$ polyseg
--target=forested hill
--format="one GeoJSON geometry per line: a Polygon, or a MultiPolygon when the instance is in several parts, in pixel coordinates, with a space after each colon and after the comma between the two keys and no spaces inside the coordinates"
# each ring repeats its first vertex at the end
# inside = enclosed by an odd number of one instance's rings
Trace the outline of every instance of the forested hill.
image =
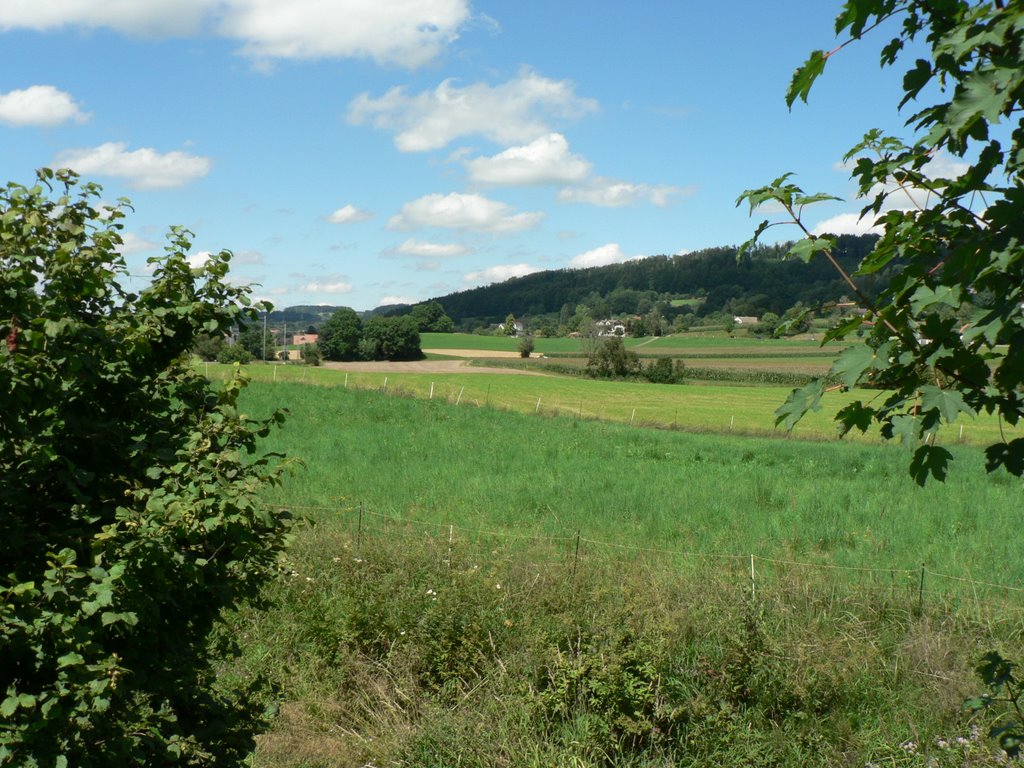
{"type": "MultiPolygon", "coordinates": [[[[456,324],[472,320],[489,323],[502,322],[510,312],[518,317],[558,313],[581,302],[591,304],[600,296],[612,313],[631,310],[639,293],[651,292],[660,295],[704,297],[698,313],[704,315],[724,310],[743,315],[760,315],[767,311],[781,314],[798,302],[806,305],[834,301],[852,293],[825,258],[818,256],[810,263],[783,258],[788,246],[765,246],[737,262],[735,247],[719,247],[673,256],[660,255],[602,267],[546,271],[436,298],[456,324]]],[[[876,236],[840,236],[836,260],[851,273],[876,242],[876,236]]],[[[857,280],[866,292],[873,295],[875,279],[857,280]]]]}

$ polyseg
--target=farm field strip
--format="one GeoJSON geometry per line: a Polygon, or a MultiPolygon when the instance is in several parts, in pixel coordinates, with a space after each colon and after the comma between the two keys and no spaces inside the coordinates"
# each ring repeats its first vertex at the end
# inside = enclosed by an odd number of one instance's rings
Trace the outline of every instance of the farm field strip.
{"type": "MultiPolygon", "coordinates": [[[[637,338],[627,337],[622,340],[628,349],[639,348],[640,353],[675,354],[685,357],[687,353],[702,352],[767,355],[794,353],[814,353],[833,356],[847,345],[833,342],[823,347],[820,342],[801,339],[776,339],[754,340],[745,337],[731,338],[725,334],[709,332],[705,335],[692,334],[637,338]]],[[[461,334],[421,333],[421,347],[432,350],[457,349],[514,352],[518,350],[520,339],[510,337],[461,334]]],[[[570,354],[584,354],[588,344],[594,341],[578,338],[547,338],[539,337],[534,340],[536,353],[549,355],[570,354]]]]}
{"type": "MultiPolygon", "coordinates": [[[[564,376],[528,376],[465,372],[445,374],[347,372],[302,366],[253,365],[245,367],[246,374],[256,381],[294,381],[320,385],[382,390],[418,398],[445,400],[463,405],[487,406],[525,413],[603,420],[704,432],[732,432],[750,434],[788,436],[774,427],[774,411],[785,399],[791,388],[765,385],[749,386],[698,383],[675,385],[604,381],[564,376]]],[[[835,440],[838,436],[832,418],[839,409],[859,396],[868,400],[882,395],[878,391],[832,393],[824,400],[821,411],[808,414],[792,432],[791,437],[815,440],[835,440]]],[[[1000,438],[1000,427],[995,419],[981,416],[941,428],[936,440],[938,444],[980,444],[1000,438]]],[[[222,379],[230,374],[231,365],[205,364],[207,376],[222,379]]],[[[880,442],[880,436],[871,433],[847,435],[846,441],[880,442]]],[[[1003,428],[1003,434],[1010,438],[1023,430],[1003,428]]]]}

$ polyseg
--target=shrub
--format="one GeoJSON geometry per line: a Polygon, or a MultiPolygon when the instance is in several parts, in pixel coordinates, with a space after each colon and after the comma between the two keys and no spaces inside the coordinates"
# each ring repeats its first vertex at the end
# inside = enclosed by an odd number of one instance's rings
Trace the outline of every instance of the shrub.
{"type": "Polygon", "coordinates": [[[136,294],[121,287],[129,272],[119,252],[124,206],[93,208],[101,188],[79,182],[72,172],[43,170],[32,189],[11,183],[0,191],[0,332],[8,341],[0,346],[0,471],[5,479],[0,494],[0,643],[0,764],[25,766],[238,765],[251,750],[262,712],[249,691],[216,682],[214,663],[229,648],[212,651],[211,635],[224,611],[254,596],[272,574],[289,525],[287,515],[268,512],[256,499],[260,488],[279,479],[281,468],[268,456],[252,456],[262,435],[283,418],[279,412],[264,421],[251,421],[235,408],[245,381],[237,376],[217,390],[191,366],[189,354],[200,333],[223,335],[250,314],[246,290],[226,282],[230,252],[220,252],[197,271],[188,266],[189,232],[172,229],[166,255],[152,260],[153,284],[136,294]]]}
{"type": "Polygon", "coordinates": [[[534,338],[528,335],[521,338],[518,347],[519,354],[521,358],[529,358],[535,348],[534,338]]]}

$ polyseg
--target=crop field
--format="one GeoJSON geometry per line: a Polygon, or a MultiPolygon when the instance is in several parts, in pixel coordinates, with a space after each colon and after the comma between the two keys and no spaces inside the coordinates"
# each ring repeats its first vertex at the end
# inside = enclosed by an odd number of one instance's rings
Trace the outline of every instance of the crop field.
{"type": "MultiPolygon", "coordinates": [[[[720,331],[696,331],[690,333],[659,337],[623,338],[625,346],[641,355],[671,355],[685,358],[692,354],[739,357],[748,356],[774,357],[795,354],[833,356],[846,345],[832,343],[822,347],[820,341],[805,339],[771,339],[755,340],[742,335],[732,338],[720,331]]],[[[422,333],[421,340],[422,348],[440,351],[449,349],[511,352],[518,350],[519,339],[507,337],[464,334],[422,333]]],[[[554,356],[582,355],[593,341],[577,338],[535,338],[535,354],[554,356]]]]}

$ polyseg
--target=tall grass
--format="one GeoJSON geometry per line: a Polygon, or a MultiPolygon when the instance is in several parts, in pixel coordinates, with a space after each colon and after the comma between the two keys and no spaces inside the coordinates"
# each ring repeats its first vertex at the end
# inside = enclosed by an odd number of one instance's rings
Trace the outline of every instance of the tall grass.
{"type": "Polygon", "coordinates": [[[548,418],[385,395],[367,390],[312,387],[280,382],[275,385],[253,383],[244,402],[257,415],[282,406],[292,411],[287,427],[271,436],[270,447],[303,459],[308,467],[274,496],[272,503],[323,508],[315,517],[350,514],[355,504],[390,516],[492,531],[554,537],[573,535],[630,545],[707,553],[745,554],[856,566],[915,569],[920,566],[1007,583],[1024,583],[1024,563],[1016,554],[1019,542],[1013,535],[1021,506],[1021,483],[1002,473],[985,474],[980,450],[954,447],[955,467],[946,483],[917,487],[907,474],[908,452],[898,446],[828,443],[649,430],[568,418],[548,418]]]}
{"type": "Polygon", "coordinates": [[[256,768],[352,765],[435,766],[865,766],[979,766],[999,763],[960,712],[960,700],[976,691],[971,662],[991,646],[1021,643],[1022,616],[1019,593],[935,576],[1017,583],[1024,578],[1015,531],[1022,497],[1019,480],[984,474],[980,450],[956,448],[958,469],[946,484],[919,489],[906,476],[907,453],[895,447],[668,432],[568,418],[547,418],[368,391],[281,381],[252,383],[242,405],[253,416],[286,406],[292,415],[266,446],[305,460],[306,467],[266,500],[307,517],[268,597],[270,613],[239,612],[229,627],[245,654],[223,674],[274,682],[282,710],[251,761],[256,768]]]}

